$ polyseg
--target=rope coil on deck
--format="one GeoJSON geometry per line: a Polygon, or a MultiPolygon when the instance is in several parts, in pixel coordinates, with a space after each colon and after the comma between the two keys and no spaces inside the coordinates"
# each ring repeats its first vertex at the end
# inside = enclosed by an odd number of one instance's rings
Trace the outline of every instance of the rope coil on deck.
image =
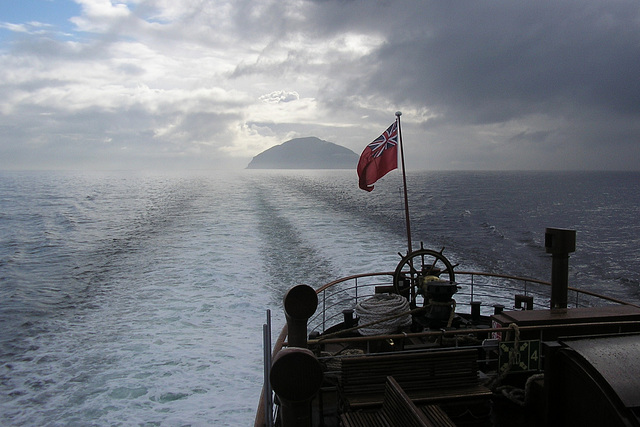
{"type": "Polygon", "coordinates": [[[359,329],[360,334],[366,336],[386,334],[394,332],[403,327],[411,325],[412,321],[408,299],[396,294],[377,294],[358,303],[356,307],[356,314],[360,319],[359,323],[367,326],[363,327],[359,329]],[[400,315],[385,320],[385,317],[400,315]],[[370,322],[374,324],[368,325],[370,322]],[[404,315],[400,314],[407,313],[404,315]]]}

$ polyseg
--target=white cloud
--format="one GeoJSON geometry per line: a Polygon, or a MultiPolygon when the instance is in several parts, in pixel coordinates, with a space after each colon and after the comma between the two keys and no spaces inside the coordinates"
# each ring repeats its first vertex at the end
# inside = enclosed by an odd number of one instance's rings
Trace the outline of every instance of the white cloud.
{"type": "Polygon", "coordinates": [[[113,25],[131,16],[131,12],[125,2],[113,2],[110,0],[75,0],[82,8],[83,13],[82,16],[69,18],[74,23],[80,31],[95,32],[102,32],[109,29],[113,25]]]}
{"type": "Polygon", "coordinates": [[[25,33],[29,32],[27,24],[16,24],[5,22],[0,22],[0,28],[2,28],[15,32],[20,32],[25,33]]]}
{"type": "Polygon", "coordinates": [[[258,98],[265,103],[275,104],[285,102],[290,102],[295,101],[301,99],[298,93],[294,91],[289,92],[282,90],[276,91],[263,95],[258,98]]]}
{"type": "Polygon", "coordinates": [[[291,137],[314,135],[346,146],[357,152],[393,120],[395,110],[403,110],[403,135],[413,153],[408,166],[421,168],[630,167],[640,140],[640,88],[637,77],[640,72],[640,5],[634,1],[588,0],[582,5],[535,4],[517,0],[506,0],[491,4],[409,1],[401,6],[387,2],[276,0],[253,1],[157,0],[76,0],[81,14],[67,17],[75,24],[75,33],[62,36],[53,25],[40,19],[0,23],[0,30],[13,35],[0,41],[0,167],[28,167],[29,162],[54,150],[62,165],[80,164],[76,152],[83,151],[82,162],[113,156],[114,163],[156,161],[158,156],[178,155],[187,162],[214,162],[227,156],[248,158],[291,137]],[[580,152],[569,165],[555,161],[554,153],[565,153],[563,146],[580,152]],[[618,151],[599,166],[596,160],[604,143],[614,145],[618,151]]]}

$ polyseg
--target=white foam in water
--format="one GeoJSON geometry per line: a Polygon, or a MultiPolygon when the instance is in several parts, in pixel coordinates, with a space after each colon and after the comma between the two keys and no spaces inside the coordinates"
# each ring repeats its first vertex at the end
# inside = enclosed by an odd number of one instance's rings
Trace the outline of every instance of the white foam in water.
{"type": "MultiPolygon", "coordinates": [[[[282,297],[291,286],[302,282],[316,287],[331,279],[357,273],[393,270],[406,248],[402,200],[391,177],[381,180],[372,194],[358,190],[354,172],[277,172],[245,171],[235,176],[198,176],[186,177],[131,174],[91,175],[46,173],[0,174],[0,196],[0,425],[199,425],[235,426],[252,425],[262,383],[262,326],[267,308],[272,311],[274,340],[283,324],[282,297]]],[[[616,206],[586,214],[579,202],[572,206],[565,197],[558,206],[547,193],[534,194],[543,185],[528,178],[509,188],[516,174],[500,181],[500,175],[435,174],[410,177],[424,184],[412,193],[414,250],[422,239],[431,250],[447,246],[445,255],[466,270],[519,267],[527,275],[544,278],[548,271],[540,238],[546,226],[560,226],[558,218],[575,218],[580,244],[589,250],[572,258],[573,266],[589,269],[607,265],[597,283],[614,282],[617,291],[637,300],[639,270],[630,247],[638,245],[637,205],[629,191],[619,190],[634,209],[612,204],[611,199],[588,201],[591,206],[616,206]],[[598,220],[603,214],[622,215],[624,242],[617,240],[611,217],[598,220]],[[525,198],[514,201],[525,182],[530,182],[525,198]],[[607,237],[605,253],[596,243],[605,230],[607,237]],[[570,204],[575,214],[562,212],[570,204]],[[495,188],[496,183],[504,183],[505,191],[495,188]]]]}
{"type": "MultiPolygon", "coordinates": [[[[262,325],[266,307],[260,286],[253,278],[260,277],[261,255],[257,253],[257,236],[252,227],[254,212],[247,210],[240,191],[230,187],[224,192],[205,183],[212,194],[200,193],[187,203],[182,195],[174,195],[178,200],[141,212],[137,203],[134,210],[119,214],[128,222],[115,225],[114,217],[95,220],[107,223],[116,231],[102,230],[106,237],[94,245],[96,259],[86,259],[97,268],[87,273],[86,291],[70,297],[78,300],[65,312],[52,312],[49,318],[38,320],[46,324],[44,333],[31,337],[22,346],[27,350],[10,361],[2,357],[2,395],[2,425],[248,425],[253,418],[262,380],[262,325]]],[[[195,191],[186,184],[179,191],[195,191]]],[[[76,253],[74,258],[81,263],[83,256],[76,253]]]]}

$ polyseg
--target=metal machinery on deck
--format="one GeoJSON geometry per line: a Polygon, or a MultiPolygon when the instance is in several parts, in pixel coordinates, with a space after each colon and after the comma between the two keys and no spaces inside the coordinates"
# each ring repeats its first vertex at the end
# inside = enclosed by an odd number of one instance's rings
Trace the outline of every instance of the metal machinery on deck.
{"type": "MultiPolygon", "coordinates": [[[[454,272],[454,267],[442,253],[422,248],[403,256],[394,272],[354,276],[325,285],[316,291],[303,284],[292,288],[284,298],[287,322],[273,351],[273,364],[266,365],[266,383],[272,385],[276,396],[276,410],[269,404],[270,392],[267,386],[256,419],[256,426],[285,426],[419,425],[466,426],[640,426],[640,307],[590,294],[594,302],[581,307],[569,305],[568,291],[584,294],[568,286],[568,258],[575,249],[575,230],[547,229],[545,235],[546,250],[552,257],[551,292],[547,307],[535,308],[530,289],[513,293],[514,309],[507,310],[496,302],[493,313],[481,313],[477,294],[497,300],[504,291],[500,286],[492,288],[495,292],[478,291],[473,280],[479,273],[454,272]],[[380,320],[363,322],[358,313],[358,306],[372,294],[363,296],[359,281],[387,276],[392,282],[374,282],[375,292],[398,296],[408,305],[408,311],[384,313],[380,320]],[[383,333],[369,335],[362,332],[373,323],[389,322],[409,314],[412,320],[383,333]],[[348,291],[340,285],[355,278],[356,286],[348,291]],[[471,284],[455,279],[471,273],[471,284]],[[460,307],[470,307],[470,312],[463,312],[460,307]]],[[[515,277],[487,274],[489,283],[515,277]]]]}

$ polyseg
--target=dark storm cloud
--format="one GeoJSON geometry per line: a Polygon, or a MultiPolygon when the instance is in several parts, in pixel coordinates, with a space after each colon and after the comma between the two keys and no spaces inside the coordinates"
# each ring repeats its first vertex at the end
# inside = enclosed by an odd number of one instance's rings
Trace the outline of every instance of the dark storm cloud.
{"type": "Polygon", "coordinates": [[[504,1],[500,2],[443,2],[429,3],[419,17],[405,17],[409,21],[402,26],[389,27],[387,43],[370,57],[366,66],[371,72],[358,84],[360,92],[392,96],[396,102],[428,106],[446,114],[446,120],[467,123],[496,123],[529,114],[555,112],[566,115],[579,109],[596,110],[608,114],[637,115],[640,111],[640,32],[639,2],[526,2],[504,1]]]}
{"type": "MultiPolygon", "coordinates": [[[[638,168],[634,159],[640,152],[640,3],[633,1],[607,1],[538,2],[512,1],[475,2],[469,1],[400,3],[377,5],[373,13],[385,13],[390,25],[372,24],[372,15],[359,10],[349,17],[342,14],[332,28],[336,31],[348,30],[350,18],[368,26],[370,35],[383,35],[385,42],[358,64],[348,64],[335,72],[344,78],[321,88],[322,100],[329,108],[349,110],[356,107],[358,97],[367,98],[382,105],[389,103],[426,112],[422,127],[433,141],[445,141],[453,148],[463,144],[458,138],[461,129],[467,128],[465,147],[476,159],[485,158],[488,150],[496,158],[513,154],[514,158],[534,157],[536,148],[571,155],[575,163],[541,162],[550,167],[638,168]],[[489,130],[488,125],[502,134],[483,144],[471,130],[489,130]],[[508,126],[519,127],[509,133],[508,126]],[[628,155],[614,154],[618,150],[628,155]]],[[[353,8],[359,2],[349,2],[343,11],[353,8]]],[[[518,160],[516,167],[528,167],[524,161],[518,160]]]]}

